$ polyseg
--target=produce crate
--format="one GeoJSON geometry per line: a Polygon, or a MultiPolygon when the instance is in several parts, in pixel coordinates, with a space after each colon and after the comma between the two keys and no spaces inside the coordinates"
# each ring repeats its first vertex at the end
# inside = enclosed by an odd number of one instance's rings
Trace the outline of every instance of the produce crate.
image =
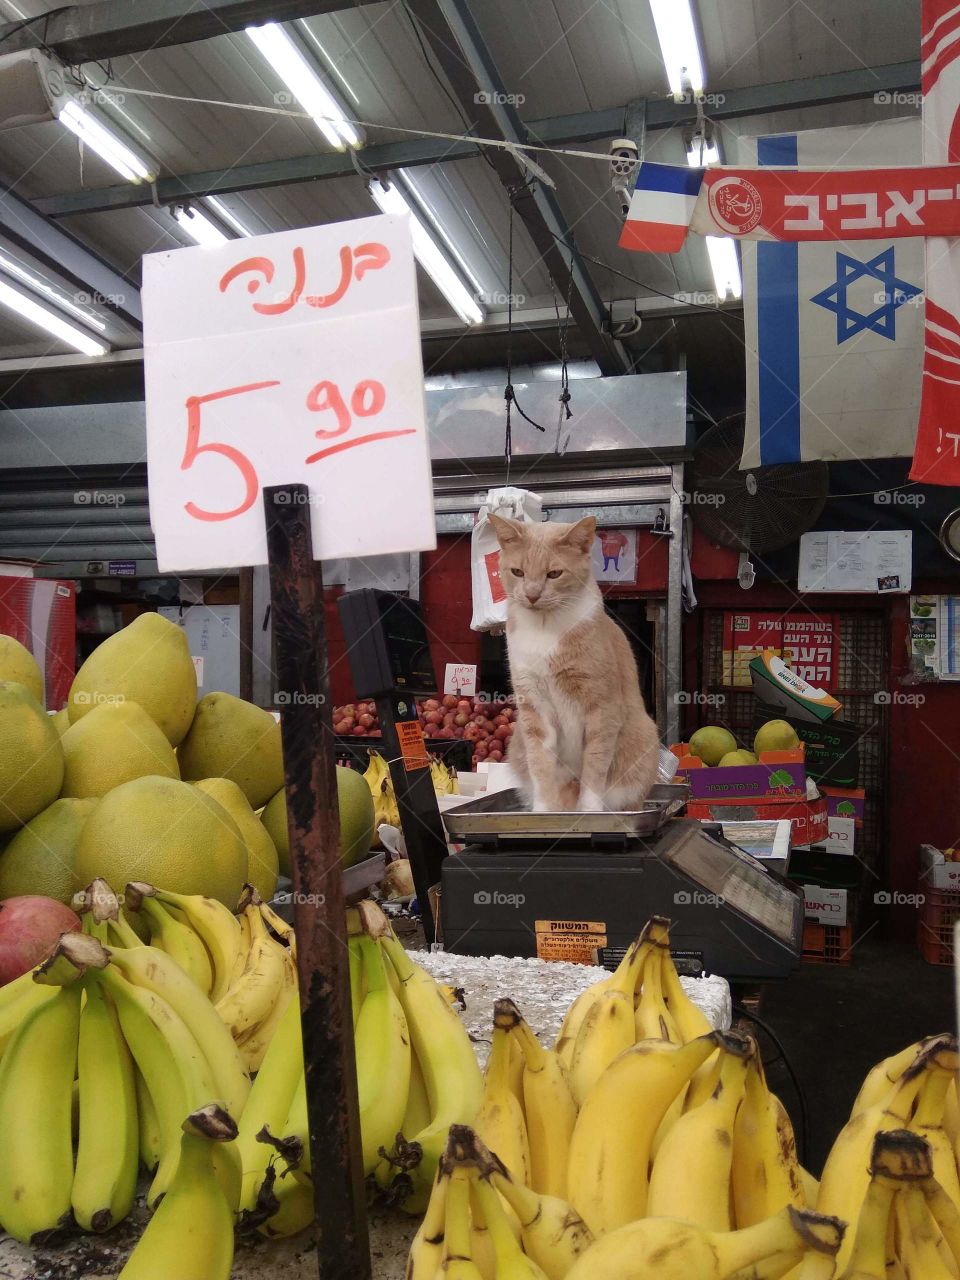
{"type": "MultiPolygon", "coordinates": [[[[337,735],[334,740],[337,762],[365,771],[369,761],[369,750],[375,750],[383,754],[384,748],[382,737],[337,735]]],[[[439,756],[445,764],[459,771],[471,772],[472,766],[473,743],[459,739],[445,739],[425,738],[425,744],[429,754],[439,756]]]]}
{"type": "Polygon", "coordinates": [[[954,962],[954,926],[960,915],[960,892],[931,889],[924,886],[925,899],[920,907],[918,921],[918,943],[921,954],[928,963],[945,966],[952,966],[954,962]]]}
{"type": "Polygon", "coordinates": [[[853,924],[842,926],[821,925],[807,918],[804,923],[802,949],[802,962],[840,965],[850,965],[852,961],[853,924]]]}

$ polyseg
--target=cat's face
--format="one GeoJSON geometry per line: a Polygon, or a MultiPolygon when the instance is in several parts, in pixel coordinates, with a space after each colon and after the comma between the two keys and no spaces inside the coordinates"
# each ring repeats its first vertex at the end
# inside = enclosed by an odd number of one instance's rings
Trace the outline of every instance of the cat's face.
{"type": "Polygon", "coordinates": [[[518,522],[491,514],[490,519],[501,545],[501,581],[510,599],[522,607],[535,610],[549,610],[564,604],[593,579],[591,552],[597,521],[591,515],[573,524],[547,522],[538,524],[518,522]]]}

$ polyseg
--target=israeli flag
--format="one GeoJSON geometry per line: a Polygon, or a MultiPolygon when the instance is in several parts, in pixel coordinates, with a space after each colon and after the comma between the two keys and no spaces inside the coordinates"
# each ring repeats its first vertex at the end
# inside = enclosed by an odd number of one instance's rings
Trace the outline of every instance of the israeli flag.
{"type": "MultiPolygon", "coordinates": [[[[803,243],[741,241],[747,385],[746,424],[742,468],[812,459],[836,460],[912,456],[917,425],[924,343],[924,243],[921,238],[803,243]]],[[[738,164],[784,168],[851,168],[922,164],[920,119],[907,118],[876,124],[740,139],[738,164]]]]}

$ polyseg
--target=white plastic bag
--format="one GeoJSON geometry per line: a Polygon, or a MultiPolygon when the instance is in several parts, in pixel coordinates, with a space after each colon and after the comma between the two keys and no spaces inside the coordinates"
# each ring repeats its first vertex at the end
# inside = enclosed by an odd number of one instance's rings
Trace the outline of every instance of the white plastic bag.
{"type": "Polygon", "coordinates": [[[511,487],[489,490],[485,504],[481,506],[473,532],[471,549],[473,609],[471,628],[477,631],[488,631],[503,627],[506,621],[507,596],[500,579],[500,550],[497,536],[488,518],[491,512],[514,520],[540,523],[542,519],[542,502],[539,496],[529,491],[511,487]]]}

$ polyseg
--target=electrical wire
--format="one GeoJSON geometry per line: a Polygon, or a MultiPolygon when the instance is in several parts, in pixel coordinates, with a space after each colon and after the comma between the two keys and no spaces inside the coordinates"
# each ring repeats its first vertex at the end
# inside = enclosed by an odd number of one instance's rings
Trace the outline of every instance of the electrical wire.
{"type": "Polygon", "coordinates": [[[43,50],[52,55],[56,56],[54,52],[45,42],[47,27],[51,18],[73,8],[73,6],[61,6],[49,11],[26,18],[0,34],[0,46],[24,29],[37,22],[44,21],[44,29],[43,36],[37,36],[38,43],[43,50]]]}
{"type": "Polygon", "coordinates": [[[733,1004],[733,1013],[738,1017],[753,1023],[761,1029],[772,1042],[778,1051],[778,1056],[769,1060],[769,1065],[782,1061],[786,1071],[790,1078],[796,1095],[800,1120],[800,1129],[797,1139],[798,1158],[801,1164],[805,1164],[808,1144],[808,1117],[806,1101],[799,1079],[787,1055],[782,1042],[771,1026],[756,1014],[749,1011],[741,1004],[733,1004]]]}

